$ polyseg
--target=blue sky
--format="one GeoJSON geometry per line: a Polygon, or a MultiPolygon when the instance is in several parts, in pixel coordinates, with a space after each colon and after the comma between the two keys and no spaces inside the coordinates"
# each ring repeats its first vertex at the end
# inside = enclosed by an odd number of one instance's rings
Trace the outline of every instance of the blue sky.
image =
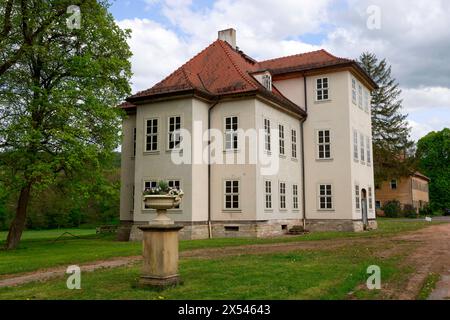
{"type": "Polygon", "coordinates": [[[133,53],[133,91],[141,90],[152,86],[206,46],[216,38],[218,30],[230,27],[237,29],[238,46],[245,52],[256,59],[265,59],[323,48],[338,56],[356,58],[363,51],[375,52],[380,58],[386,58],[392,66],[392,71],[403,91],[404,107],[413,130],[412,135],[415,140],[430,131],[450,127],[450,65],[448,59],[450,48],[450,2],[446,0],[393,1],[389,0],[286,0],[282,1],[264,0],[255,1],[219,0],[117,0],[112,3],[110,10],[121,27],[131,29],[133,35],[129,42],[133,53]],[[374,6],[378,11],[379,28],[369,28],[367,22],[374,6]]]}

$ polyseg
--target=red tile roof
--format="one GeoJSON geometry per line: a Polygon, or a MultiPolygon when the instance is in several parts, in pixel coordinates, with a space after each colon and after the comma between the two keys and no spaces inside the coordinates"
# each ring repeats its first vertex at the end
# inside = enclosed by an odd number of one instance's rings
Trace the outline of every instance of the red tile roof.
{"type": "Polygon", "coordinates": [[[268,60],[259,62],[260,69],[265,70],[263,69],[271,70],[272,73],[283,73],[291,69],[302,69],[302,70],[315,68],[334,65],[345,64],[354,62],[353,60],[342,58],[337,57],[333,55],[322,49],[322,50],[288,56],[268,60]]]}
{"type": "MultiPolygon", "coordinates": [[[[149,89],[137,93],[126,100],[130,103],[185,92],[196,92],[212,98],[218,98],[230,95],[250,93],[257,93],[295,112],[305,116],[304,110],[288,99],[273,86],[272,91],[267,90],[251,75],[259,71],[268,70],[273,74],[277,74],[320,67],[343,64],[356,63],[351,60],[336,57],[323,50],[258,62],[249,57],[242,52],[234,49],[226,42],[218,39],[167,77],[149,89]]],[[[129,108],[129,104],[122,107],[129,108]]]]}

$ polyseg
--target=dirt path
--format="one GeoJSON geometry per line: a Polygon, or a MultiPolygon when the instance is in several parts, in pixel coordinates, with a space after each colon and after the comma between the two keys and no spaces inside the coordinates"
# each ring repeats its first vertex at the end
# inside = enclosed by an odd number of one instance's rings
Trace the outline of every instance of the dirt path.
{"type": "MultiPolygon", "coordinates": [[[[395,299],[415,299],[417,294],[429,273],[433,272],[444,275],[450,273],[450,223],[442,225],[435,225],[416,231],[408,232],[395,236],[364,238],[353,238],[269,244],[249,245],[232,247],[199,249],[181,252],[180,258],[191,258],[208,259],[239,255],[258,254],[264,254],[302,250],[327,250],[348,245],[363,245],[376,249],[375,254],[381,257],[388,257],[403,249],[401,243],[413,244],[413,248],[404,261],[405,266],[413,266],[417,271],[406,283],[390,289],[389,297],[395,299]]],[[[65,276],[66,266],[22,274],[0,276],[0,287],[15,286],[35,281],[45,281],[53,278],[65,276]]],[[[88,264],[80,265],[82,272],[91,272],[99,269],[119,267],[129,265],[141,260],[141,256],[133,256],[93,262],[88,264]]],[[[440,292],[449,288],[445,286],[449,281],[438,284],[440,292]]]]}
{"type": "Polygon", "coordinates": [[[413,233],[398,236],[391,238],[395,241],[408,241],[417,243],[415,250],[411,252],[405,260],[404,264],[414,266],[417,271],[409,280],[404,288],[399,292],[394,296],[399,299],[415,299],[418,292],[429,274],[433,272],[442,275],[448,274],[450,267],[450,224],[442,224],[422,229],[413,233]]]}
{"type": "MultiPolygon", "coordinates": [[[[281,243],[257,245],[249,245],[230,247],[218,248],[198,249],[180,252],[180,258],[193,258],[208,259],[232,256],[254,254],[265,254],[279,252],[285,252],[299,250],[333,248],[346,245],[350,242],[370,243],[370,239],[342,239],[338,240],[308,241],[286,243],[281,243]]],[[[34,271],[28,273],[4,275],[0,275],[0,288],[5,287],[22,285],[34,281],[45,281],[53,278],[62,277],[66,275],[67,266],[64,266],[34,271]]],[[[141,260],[142,256],[132,256],[130,257],[124,257],[106,260],[96,261],[86,264],[78,264],[82,272],[92,272],[99,269],[120,267],[129,265],[141,260]]]]}

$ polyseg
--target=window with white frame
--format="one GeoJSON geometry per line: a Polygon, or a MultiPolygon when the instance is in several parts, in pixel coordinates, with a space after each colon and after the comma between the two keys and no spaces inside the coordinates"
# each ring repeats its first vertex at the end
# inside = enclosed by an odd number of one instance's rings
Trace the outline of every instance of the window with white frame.
{"type": "Polygon", "coordinates": [[[265,88],[270,91],[272,90],[272,78],[270,74],[264,74],[262,77],[262,83],[265,88]]]}
{"type": "Polygon", "coordinates": [[[358,210],[360,210],[360,190],[359,185],[355,185],[355,208],[358,210]]]}
{"type": "Polygon", "coordinates": [[[352,100],[353,104],[355,104],[356,106],[357,101],[356,84],[356,79],[352,78],[352,100]]]}
{"type": "Polygon", "coordinates": [[[318,159],[331,159],[331,145],[330,130],[318,130],[317,133],[317,155],[318,159]]]}
{"type": "Polygon", "coordinates": [[[293,129],[291,131],[292,152],[292,158],[297,158],[297,131],[293,129]]]}
{"type": "MultiPolygon", "coordinates": [[[[171,188],[179,190],[181,189],[181,185],[180,180],[168,180],[168,186],[171,188]]],[[[179,205],[175,207],[175,209],[179,209],[180,207],[180,205],[179,205]]]]}
{"type": "Polygon", "coordinates": [[[371,165],[372,158],[371,155],[371,142],[370,137],[367,136],[366,139],[366,145],[367,157],[366,161],[367,159],[367,164],[370,165],[371,165]]]}
{"type": "Polygon", "coordinates": [[[333,208],[333,202],[332,185],[330,184],[320,184],[319,187],[319,200],[318,198],[319,204],[319,209],[322,210],[332,210],[333,208]]]}
{"type": "Polygon", "coordinates": [[[265,141],[265,151],[270,152],[271,150],[271,135],[270,120],[268,119],[264,119],[264,123],[265,141]]]}
{"type": "Polygon", "coordinates": [[[234,209],[238,209],[240,208],[239,199],[239,191],[240,187],[239,184],[240,184],[239,180],[225,180],[224,184],[225,184],[224,204],[224,208],[230,210],[234,209]]]}
{"type": "Polygon", "coordinates": [[[316,80],[316,99],[317,101],[321,101],[328,100],[329,98],[329,82],[328,78],[319,78],[317,79],[316,80]]]}
{"type": "Polygon", "coordinates": [[[144,191],[148,189],[155,188],[157,187],[158,183],[157,181],[145,181],[144,184],[144,191]]]}
{"type": "Polygon", "coordinates": [[[358,83],[358,106],[361,110],[363,108],[362,104],[363,98],[363,94],[362,85],[358,83]]]}
{"type": "Polygon", "coordinates": [[[158,120],[159,119],[156,118],[152,119],[147,119],[146,122],[146,146],[145,150],[148,151],[157,151],[158,149],[158,120]]]}
{"type": "MultiPolygon", "coordinates": [[[[144,181],[144,191],[149,189],[156,188],[158,186],[158,182],[155,180],[156,181],[151,180],[148,180],[144,181]]],[[[144,203],[144,209],[149,209],[151,208],[147,207],[144,203]]]]}
{"type": "Polygon", "coordinates": [[[270,180],[265,180],[265,186],[264,184],[265,190],[265,209],[272,209],[272,184],[270,180]]]}
{"type": "Polygon", "coordinates": [[[286,183],[282,182],[280,182],[279,185],[280,203],[280,209],[286,209],[286,183]]]}
{"type": "Polygon", "coordinates": [[[354,129],[353,132],[353,156],[355,161],[359,160],[359,156],[358,149],[359,151],[358,138],[358,134],[357,130],[354,129]]]}
{"type": "Polygon", "coordinates": [[[370,98],[369,100],[369,92],[366,90],[364,90],[364,103],[363,101],[364,106],[364,110],[365,112],[369,112],[370,103],[369,102],[370,98]]]}
{"type": "Polygon", "coordinates": [[[372,187],[368,187],[368,206],[371,211],[373,208],[373,202],[372,187]]]}
{"type": "Polygon", "coordinates": [[[393,181],[392,179],[390,183],[391,189],[395,190],[396,188],[397,190],[397,180],[393,179],[393,181]]]}
{"type": "Polygon", "coordinates": [[[293,209],[295,210],[299,208],[298,201],[298,185],[294,184],[293,185],[292,191],[293,197],[293,209]]]}
{"type": "Polygon", "coordinates": [[[137,132],[136,128],[133,128],[133,156],[136,156],[136,142],[137,132]]]}
{"type": "Polygon", "coordinates": [[[238,148],[238,132],[237,134],[238,126],[238,117],[236,116],[232,116],[230,117],[226,117],[225,120],[225,149],[228,150],[237,150],[238,148]]]}
{"type": "Polygon", "coordinates": [[[360,157],[362,162],[366,161],[365,160],[365,142],[364,135],[362,134],[360,134],[360,157]]]}
{"type": "Polygon", "coordinates": [[[279,125],[279,151],[280,155],[284,155],[285,153],[285,140],[284,127],[283,125],[279,125]]]}
{"type": "Polygon", "coordinates": [[[168,149],[171,150],[175,150],[180,149],[181,145],[181,135],[179,131],[181,128],[181,117],[179,116],[172,116],[168,118],[168,149]]]}

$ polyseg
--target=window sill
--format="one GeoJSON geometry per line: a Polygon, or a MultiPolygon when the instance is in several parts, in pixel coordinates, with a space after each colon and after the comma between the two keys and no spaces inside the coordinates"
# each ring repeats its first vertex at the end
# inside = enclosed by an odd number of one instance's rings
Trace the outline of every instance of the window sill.
{"type": "Polygon", "coordinates": [[[176,152],[178,153],[182,153],[183,151],[183,149],[166,149],[166,153],[176,152]]]}
{"type": "Polygon", "coordinates": [[[291,157],[291,161],[298,162],[298,159],[296,158],[291,157]]]}
{"type": "Polygon", "coordinates": [[[160,153],[160,151],[158,150],[154,151],[144,151],[143,154],[146,155],[159,155],[160,153]]]}
{"type": "Polygon", "coordinates": [[[319,162],[330,162],[334,160],[333,158],[329,158],[323,159],[316,158],[316,161],[319,162]]]}
{"type": "Polygon", "coordinates": [[[282,154],[280,154],[279,157],[283,159],[286,159],[286,155],[282,154]]]}
{"type": "Polygon", "coordinates": [[[240,153],[241,150],[239,149],[227,149],[222,152],[224,153],[240,153]]]}
{"type": "Polygon", "coordinates": [[[223,209],[222,212],[225,213],[242,213],[242,210],[240,209],[223,209]]]}
{"type": "Polygon", "coordinates": [[[286,208],[282,209],[280,207],[279,211],[282,212],[287,212],[288,210],[286,208]]]}
{"type": "Polygon", "coordinates": [[[273,213],[273,209],[264,209],[264,212],[267,213],[273,213]]]}
{"type": "Polygon", "coordinates": [[[315,103],[316,104],[328,103],[332,101],[331,99],[317,100],[316,98],[315,103]]]}
{"type": "Polygon", "coordinates": [[[317,209],[318,212],[335,212],[335,209],[317,209]]]}
{"type": "Polygon", "coordinates": [[[300,212],[300,209],[292,209],[292,213],[293,212],[297,213],[300,212]]]}

